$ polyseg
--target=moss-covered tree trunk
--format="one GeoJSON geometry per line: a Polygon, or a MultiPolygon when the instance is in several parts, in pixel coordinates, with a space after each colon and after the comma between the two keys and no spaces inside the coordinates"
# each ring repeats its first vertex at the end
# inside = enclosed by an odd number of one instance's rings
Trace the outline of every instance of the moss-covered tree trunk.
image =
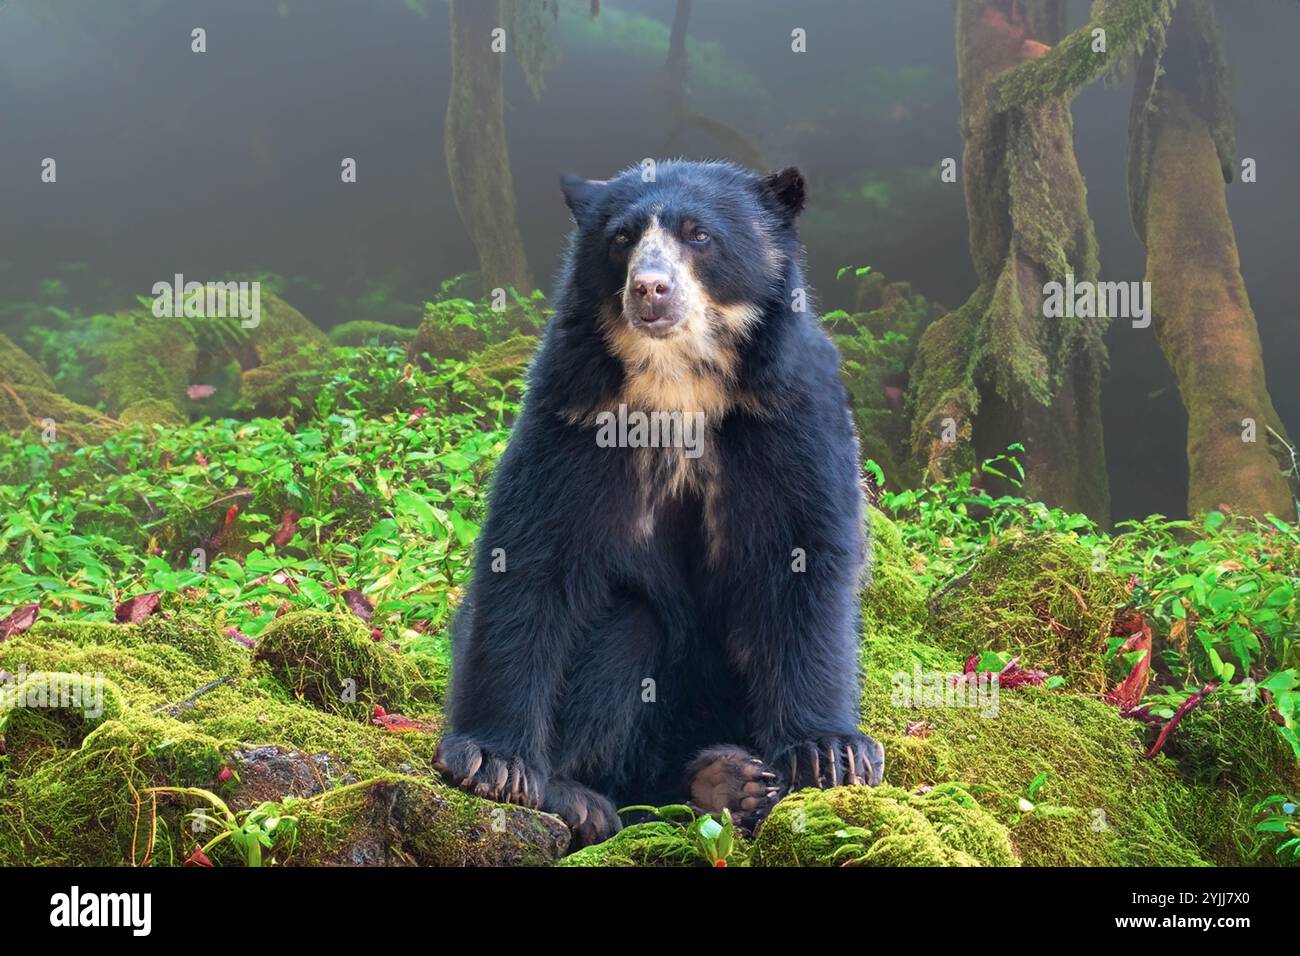
{"type": "Polygon", "coordinates": [[[1086,190],[1074,156],[1069,100],[1074,88],[1040,97],[1003,97],[997,81],[1029,61],[1045,57],[1064,31],[1064,4],[1056,0],[960,0],[957,5],[957,51],[962,108],[963,176],[973,259],[980,285],[966,304],[930,327],[922,338],[912,379],[915,408],[914,451],[926,461],[931,477],[939,478],[1021,441],[1025,446],[1026,494],[1045,502],[1085,512],[1102,521],[1108,518],[1109,499],[1100,421],[1100,376],[1104,365],[1103,320],[1044,318],[1044,284],[1073,274],[1077,281],[1097,278],[1096,243],[1086,205],[1086,190]]]}
{"type": "Polygon", "coordinates": [[[1163,33],[1173,0],[1095,0],[1089,23],[1064,36],[1065,0],[957,0],[957,51],[962,108],[963,176],[973,258],[980,285],[964,305],[932,325],[922,338],[912,372],[913,450],[932,478],[942,478],[1018,440],[1026,445],[1026,493],[1045,502],[1083,511],[1104,522],[1108,517],[1109,497],[1100,420],[1100,377],[1105,364],[1104,317],[1046,318],[1044,286],[1049,282],[1091,282],[1097,278],[1096,242],[1086,206],[1086,190],[1073,153],[1070,101],[1081,88],[1163,33]]]}
{"type": "MultiPolygon", "coordinates": [[[[532,287],[517,219],[504,119],[502,82],[504,55],[492,51],[492,31],[501,25],[498,0],[450,0],[451,84],[445,125],[444,146],[452,192],[461,220],[477,251],[485,289],[511,286],[523,292],[532,287]]],[[[517,42],[515,37],[506,36],[507,43],[517,42]]]]}
{"type": "Polygon", "coordinates": [[[1223,184],[1234,175],[1235,149],[1225,70],[1210,4],[1204,0],[1183,0],[1173,18],[1163,47],[1149,47],[1140,62],[1130,126],[1130,197],[1135,227],[1147,247],[1147,279],[1150,283],[1154,332],[1174,372],[1188,417],[1189,512],[1196,513],[1221,508],[1252,515],[1295,516],[1294,501],[1281,465],[1279,437],[1285,433],[1267,391],[1258,331],[1243,278],[1223,184]]]}

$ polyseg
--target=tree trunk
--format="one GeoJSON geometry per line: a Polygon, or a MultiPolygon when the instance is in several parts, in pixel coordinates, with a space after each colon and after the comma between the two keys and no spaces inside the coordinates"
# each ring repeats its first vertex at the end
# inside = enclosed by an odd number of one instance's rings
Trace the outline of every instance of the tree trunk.
{"type": "Polygon", "coordinates": [[[957,51],[962,104],[963,172],[972,254],[980,285],[967,303],[930,327],[922,338],[913,375],[914,451],[926,459],[931,477],[941,478],[1020,441],[1025,445],[1026,494],[1049,504],[1084,512],[1102,522],[1108,521],[1109,497],[1100,420],[1100,376],[1106,360],[1103,338],[1105,318],[1045,319],[1044,284],[1073,274],[1076,282],[1097,279],[1096,243],[1086,204],[1086,190],[1073,153],[1070,97],[1087,79],[1071,68],[1083,60],[1076,35],[1052,52],[1063,31],[1065,5],[1057,0],[959,0],[957,7],[957,51]],[[1043,67],[1017,86],[999,84],[1002,79],[1021,79],[1031,60],[1043,67]],[[1063,83],[1055,62],[1064,58],[1071,82],[1063,83]]]}
{"type": "MultiPolygon", "coordinates": [[[[517,220],[504,119],[502,82],[504,55],[491,51],[491,31],[500,25],[498,0],[450,0],[451,84],[445,126],[445,154],[453,197],[462,222],[478,254],[484,288],[512,287],[525,294],[532,286],[517,220]]],[[[507,36],[507,43],[517,42],[515,37],[507,36]]]]}
{"type": "Polygon", "coordinates": [[[1130,194],[1135,227],[1147,247],[1147,280],[1151,283],[1152,319],[1156,337],[1173,370],[1188,417],[1189,513],[1221,509],[1256,516],[1295,517],[1295,502],[1281,466],[1284,430],[1267,392],[1258,330],[1241,272],[1234,231],[1227,207],[1224,182],[1231,180],[1235,163],[1231,117],[1227,102],[1226,73],[1219,51],[1212,7],[1204,0],[1183,0],[1169,29],[1166,47],[1146,50],[1139,68],[1130,128],[1130,194]]]}

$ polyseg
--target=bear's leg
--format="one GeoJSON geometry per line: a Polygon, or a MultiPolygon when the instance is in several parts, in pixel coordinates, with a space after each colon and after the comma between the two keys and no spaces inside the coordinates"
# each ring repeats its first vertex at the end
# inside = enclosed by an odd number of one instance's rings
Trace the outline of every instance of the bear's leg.
{"type": "Polygon", "coordinates": [[[660,778],[670,767],[665,750],[672,740],[672,712],[681,704],[676,699],[674,674],[682,667],[669,662],[666,652],[668,642],[660,619],[643,600],[629,595],[614,602],[578,641],[556,702],[556,737],[550,761],[554,773],[549,787],[562,786],[553,798],[549,788],[541,808],[561,815],[575,832],[575,847],[605,839],[620,828],[613,800],[638,803],[655,790],[660,778]]]}
{"type": "Polygon", "coordinates": [[[698,808],[709,813],[730,812],[734,823],[751,832],[786,791],[778,775],[757,756],[744,748],[732,745],[717,745],[701,751],[686,767],[686,779],[691,801],[698,808]]]}

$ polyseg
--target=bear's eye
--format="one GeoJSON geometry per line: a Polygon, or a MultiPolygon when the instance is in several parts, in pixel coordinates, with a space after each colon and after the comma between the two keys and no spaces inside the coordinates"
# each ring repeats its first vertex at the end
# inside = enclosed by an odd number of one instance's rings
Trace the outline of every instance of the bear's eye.
{"type": "Polygon", "coordinates": [[[695,228],[690,233],[690,241],[694,243],[700,244],[708,242],[711,237],[707,231],[701,228],[695,228]]]}
{"type": "Polygon", "coordinates": [[[616,245],[627,245],[630,241],[630,236],[628,232],[620,229],[613,237],[613,240],[616,245]]]}

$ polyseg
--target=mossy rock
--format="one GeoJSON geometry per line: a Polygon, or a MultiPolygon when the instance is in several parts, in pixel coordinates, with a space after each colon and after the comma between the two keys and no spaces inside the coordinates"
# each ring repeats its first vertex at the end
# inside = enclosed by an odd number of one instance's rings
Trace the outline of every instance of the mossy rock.
{"type": "MultiPolygon", "coordinates": [[[[918,701],[912,691],[917,674],[943,685],[962,670],[962,656],[934,645],[927,635],[894,633],[870,635],[864,643],[863,729],[885,746],[886,783],[909,790],[957,781],[968,788],[984,808],[1008,826],[1016,853],[1025,865],[1119,866],[1202,865],[1210,861],[1239,865],[1256,861],[1261,846],[1247,801],[1223,799],[1227,789],[1187,780],[1176,762],[1165,754],[1147,760],[1144,726],[1094,696],[1030,686],[999,691],[995,698],[918,701]],[[1019,802],[1040,773],[1047,775],[1028,812],[1019,802]]],[[[1281,793],[1292,779],[1277,769],[1270,785],[1281,793]]]]}
{"type": "Polygon", "coordinates": [[[308,402],[314,393],[319,375],[331,354],[331,344],[328,336],[293,307],[274,294],[262,293],[260,300],[259,324],[250,331],[247,343],[240,353],[242,372],[237,410],[271,418],[292,412],[296,403],[308,402]]]}
{"type": "Polygon", "coordinates": [[[898,526],[878,509],[869,508],[868,518],[872,539],[871,582],[862,595],[862,607],[866,641],[870,641],[875,635],[890,633],[914,634],[926,622],[928,591],[917,579],[913,566],[915,556],[905,544],[898,526]]]}
{"type": "Polygon", "coordinates": [[[820,866],[843,865],[893,866],[1015,866],[1018,862],[1005,827],[979,806],[970,794],[955,786],[936,788],[925,794],[912,794],[893,786],[872,787],[843,787],[826,790],[803,790],[785,797],[772,811],[755,836],[751,862],[759,866],[820,866]]]}
{"type": "Polygon", "coordinates": [[[1253,700],[1238,698],[1236,688],[1220,689],[1182,719],[1163,750],[1177,765],[1181,778],[1205,796],[1199,813],[1188,820],[1189,828],[1214,861],[1230,865],[1241,862],[1274,862],[1262,854],[1255,839],[1242,840],[1240,833],[1217,826],[1219,819],[1250,818],[1254,806],[1271,795],[1300,793],[1300,762],[1269,719],[1268,708],[1253,700]]]}
{"type": "Polygon", "coordinates": [[[328,333],[329,340],[336,346],[359,347],[375,345],[384,346],[407,345],[415,336],[416,330],[373,320],[352,320],[334,327],[328,333]]]}
{"type": "Polygon", "coordinates": [[[187,323],[173,318],[158,318],[144,309],[118,315],[126,332],[105,348],[105,370],[99,378],[109,413],[118,414],[141,402],[162,403],[171,407],[171,414],[181,421],[186,420],[181,405],[192,378],[199,351],[187,323]]]}
{"type": "Polygon", "coordinates": [[[152,398],[146,398],[137,401],[121,411],[118,417],[122,424],[127,425],[132,424],[173,426],[186,424],[186,419],[175,402],[152,398]]]}
{"type": "MultiPolygon", "coordinates": [[[[130,625],[42,618],[28,631],[0,643],[0,670],[22,675],[29,686],[57,674],[103,677],[105,707],[92,716],[51,708],[8,708],[2,718],[7,752],[0,760],[0,865],[158,865],[179,865],[195,846],[185,813],[202,803],[197,798],[147,793],[150,787],[195,787],[228,796],[239,810],[265,800],[290,801],[300,824],[301,843],[291,851],[276,849],[277,862],[316,864],[524,865],[553,863],[567,847],[569,834],[559,819],[527,809],[489,803],[444,785],[433,773],[432,760],[438,737],[431,733],[396,733],[294,700],[284,686],[214,622],[191,613],[164,613],[130,625]],[[310,760],[316,786],[303,786],[294,774],[254,782],[247,755],[272,746],[276,754],[310,760]],[[221,770],[233,767],[249,774],[248,787],[239,779],[220,781],[221,770]]],[[[392,670],[390,661],[367,662],[385,680],[416,678],[421,668],[392,670]]],[[[213,855],[219,865],[238,864],[238,858],[221,849],[213,855]]],[[[318,633],[333,634],[345,627],[316,621],[318,633]]],[[[329,659],[335,644],[309,644],[329,659]]],[[[308,627],[292,627],[299,640],[308,627]]]]}
{"type": "Polygon", "coordinates": [[[232,753],[240,785],[227,800],[232,809],[247,809],[267,801],[279,803],[297,818],[298,840],[283,861],[292,865],[395,866],[520,866],[553,864],[567,848],[571,834],[558,818],[528,809],[481,800],[429,778],[388,774],[361,781],[331,754],[308,754],[277,747],[261,747],[232,753]]]}
{"type": "Polygon", "coordinates": [[[362,717],[368,716],[377,704],[393,712],[423,711],[437,704],[437,689],[412,659],[373,639],[370,630],[354,617],[317,611],[291,612],[273,621],[258,638],[255,657],[268,665],[272,676],[296,696],[327,712],[362,717]]]}
{"type": "Polygon", "coordinates": [[[275,294],[263,292],[260,297],[258,324],[249,330],[248,343],[254,354],[251,361],[244,363],[246,367],[278,360],[291,351],[296,351],[306,346],[322,349],[328,348],[330,344],[328,336],[294,307],[275,294]],[[295,343],[287,347],[285,343],[295,343]]]}
{"type": "Polygon", "coordinates": [[[451,324],[431,316],[426,316],[421,322],[407,348],[408,359],[422,368],[428,369],[426,355],[435,360],[448,358],[467,359],[470,355],[483,349],[487,342],[483,331],[469,324],[451,324]]]}
{"type": "Polygon", "coordinates": [[[123,708],[121,691],[114,683],[94,674],[51,671],[39,671],[27,675],[20,681],[0,685],[0,737],[5,743],[5,752],[17,767],[23,766],[54,748],[73,749],[80,746],[87,735],[102,723],[119,718],[123,708]]]}
{"type": "Polygon", "coordinates": [[[498,386],[518,381],[526,370],[539,341],[536,336],[518,333],[505,340],[489,345],[470,357],[466,375],[480,388],[489,389],[492,382],[498,386]]]}
{"type": "Polygon", "coordinates": [[[37,361],[8,337],[0,333],[0,381],[6,381],[12,384],[29,386],[57,393],[57,387],[52,379],[37,361]]]}
{"type": "Polygon", "coordinates": [[[1072,536],[1057,534],[1028,534],[1012,530],[991,542],[967,574],[941,589],[932,600],[929,632],[940,645],[965,657],[988,650],[1007,651],[1020,657],[1020,665],[1065,677],[1071,690],[1099,693],[1109,689],[1104,657],[1117,610],[1128,600],[1124,581],[1116,573],[1096,568],[1096,557],[1072,536]]]}
{"type": "Polygon", "coordinates": [[[121,429],[121,423],[91,408],[72,401],[60,394],[37,386],[14,384],[0,380],[0,430],[16,435],[29,431],[43,432],[52,427],[54,441],[66,440],[75,445],[98,444],[121,429]]]}

